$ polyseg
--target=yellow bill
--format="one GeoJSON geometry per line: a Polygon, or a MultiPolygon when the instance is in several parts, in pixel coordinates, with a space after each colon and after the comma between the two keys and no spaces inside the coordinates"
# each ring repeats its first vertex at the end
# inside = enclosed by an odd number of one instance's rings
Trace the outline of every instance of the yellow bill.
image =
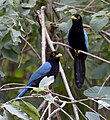
{"type": "Polygon", "coordinates": [[[62,54],[60,53],[57,55],[56,54],[57,59],[59,57],[62,57],[62,54]]]}
{"type": "Polygon", "coordinates": [[[75,20],[78,19],[73,15],[71,18],[75,20]]]}

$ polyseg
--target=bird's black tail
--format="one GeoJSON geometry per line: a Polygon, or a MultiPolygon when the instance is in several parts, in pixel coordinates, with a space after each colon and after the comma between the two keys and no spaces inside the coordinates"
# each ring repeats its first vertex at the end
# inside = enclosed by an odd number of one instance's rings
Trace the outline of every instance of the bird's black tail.
{"type": "Polygon", "coordinates": [[[83,59],[75,58],[74,61],[74,75],[75,79],[74,77],[76,85],[78,88],[81,88],[84,82],[85,74],[85,59],[83,59]]]}

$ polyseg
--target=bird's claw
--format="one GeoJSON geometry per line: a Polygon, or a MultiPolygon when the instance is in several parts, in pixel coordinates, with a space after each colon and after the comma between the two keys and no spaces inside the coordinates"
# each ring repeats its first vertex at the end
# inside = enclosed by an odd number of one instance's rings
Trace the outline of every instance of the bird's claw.
{"type": "Polygon", "coordinates": [[[81,51],[82,50],[74,49],[76,57],[77,56],[78,56],[81,51]]]}

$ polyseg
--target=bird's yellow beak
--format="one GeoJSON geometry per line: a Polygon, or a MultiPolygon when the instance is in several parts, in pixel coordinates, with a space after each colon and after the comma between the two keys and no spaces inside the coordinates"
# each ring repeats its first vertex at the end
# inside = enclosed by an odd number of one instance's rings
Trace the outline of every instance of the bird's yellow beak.
{"type": "Polygon", "coordinates": [[[73,15],[71,18],[75,20],[78,19],[73,15]]]}
{"type": "Polygon", "coordinates": [[[57,57],[55,58],[62,57],[62,54],[60,53],[54,57],[57,57]]]}

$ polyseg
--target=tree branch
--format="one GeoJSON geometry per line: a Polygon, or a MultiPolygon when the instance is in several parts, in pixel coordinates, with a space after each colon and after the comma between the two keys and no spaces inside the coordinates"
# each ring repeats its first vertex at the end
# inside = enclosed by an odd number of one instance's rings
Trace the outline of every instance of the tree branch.
{"type": "Polygon", "coordinates": [[[44,6],[42,6],[41,9],[41,19],[42,33],[42,64],[44,64],[46,60],[46,54],[45,56],[46,50],[46,43],[45,30],[45,22],[44,11],[46,7],[44,6]]]}
{"type": "Polygon", "coordinates": [[[20,36],[20,40],[21,39],[26,42],[33,51],[37,56],[41,61],[41,58],[34,48],[33,47],[24,37],[20,36]]]}
{"type": "MultiPolygon", "coordinates": [[[[66,76],[62,67],[60,63],[60,72],[62,76],[65,87],[68,94],[70,98],[74,99],[74,97],[73,97],[68,84],[66,76]]],[[[55,49],[49,35],[46,28],[45,27],[46,32],[45,30],[46,33],[47,41],[52,51],[56,50],[55,49]]],[[[78,112],[75,104],[72,104],[75,116],[76,120],[79,120],[78,112]]]]}
{"type": "MultiPolygon", "coordinates": [[[[95,58],[107,63],[110,64],[110,61],[104,59],[95,55],[91,54],[91,53],[80,50],[80,52],[87,55],[95,58]]],[[[53,44],[56,44],[61,45],[68,48],[72,49],[70,46],[63,43],[57,42],[53,42],[53,44]]]]}

